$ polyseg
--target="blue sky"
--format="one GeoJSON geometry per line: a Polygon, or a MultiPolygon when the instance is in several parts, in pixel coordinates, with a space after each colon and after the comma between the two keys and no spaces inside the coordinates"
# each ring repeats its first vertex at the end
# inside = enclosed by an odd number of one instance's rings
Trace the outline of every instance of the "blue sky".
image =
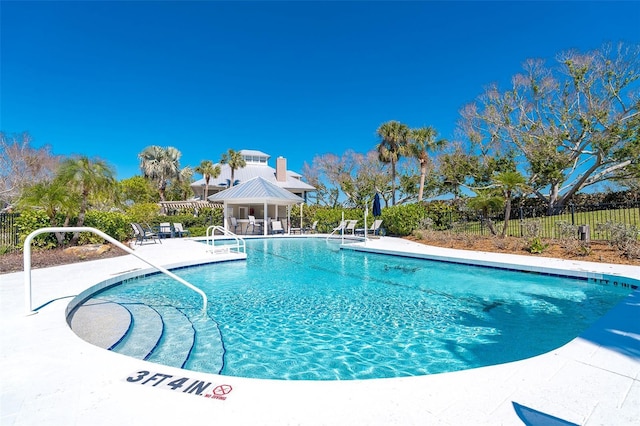
{"type": "Polygon", "coordinates": [[[495,81],[505,87],[526,58],[545,58],[552,62],[556,54],[567,49],[592,50],[607,42],[640,43],[640,2],[266,2],[170,2],[166,1],[94,2],[0,2],[1,35],[0,130],[8,134],[30,132],[34,146],[49,144],[57,155],[83,154],[103,158],[115,167],[119,180],[139,173],[137,154],[149,145],[174,146],[182,152],[181,166],[197,166],[204,158],[216,162],[227,149],[257,149],[272,155],[272,167],[277,156],[287,157],[289,169],[300,171],[304,162],[311,163],[315,155],[331,152],[339,155],[350,148],[362,153],[374,148],[378,141],[375,132],[380,123],[394,119],[414,127],[434,125],[442,137],[452,139],[460,108],[480,94],[484,86],[495,81]]]}

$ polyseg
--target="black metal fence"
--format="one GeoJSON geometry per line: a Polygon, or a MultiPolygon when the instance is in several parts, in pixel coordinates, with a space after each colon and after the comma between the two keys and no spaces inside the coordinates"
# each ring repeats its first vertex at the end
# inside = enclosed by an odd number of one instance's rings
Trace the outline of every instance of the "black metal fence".
{"type": "Polygon", "coordinates": [[[20,214],[10,213],[0,213],[0,254],[10,252],[17,251],[19,248],[19,239],[16,221],[20,214]]]}
{"type": "MultiPolygon", "coordinates": [[[[507,236],[525,237],[535,235],[544,238],[559,238],[569,225],[580,228],[581,232],[587,232],[590,240],[608,240],[610,236],[606,228],[602,226],[608,223],[623,224],[629,227],[640,228],[640,201],[624,203],[608,203],[585,205],[568,205],[549,214],[546,208],[529,208],[517,207],[512,209],[507,228],[507,236]]],[[[456,232],[479,235],[490,235],[489,219],[498,233],[501,233],[504,223],[504,214],[495,215],[488,218],[466,211],[457,213],[457,220],[451,226],[456,232]]]]}

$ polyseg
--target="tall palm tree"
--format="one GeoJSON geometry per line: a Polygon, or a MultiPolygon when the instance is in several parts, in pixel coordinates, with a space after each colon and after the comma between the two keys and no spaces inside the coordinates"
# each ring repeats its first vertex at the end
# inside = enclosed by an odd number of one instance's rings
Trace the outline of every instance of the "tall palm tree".
{"type": "MultiPolygon", "coordinates": [[[[77,226],[84,226],[85,216],[89,206],[89,197],[98,193],[114,193],[117,186],[114,170],[105,161],[97,158],[91,160],[86,156],[79,156],[65,159],[61,164],[56,177],[71,190],[80,194],[80,206],[78,217],[77,226]]],[[[71,241],[72,245],[76,244],[80,234],[75,233],[71,241]]]]}
{"type": "Polygon", "coordinates": [[[428,158],[429,160],[428,152],[440,148],[446,141],[442,139],[436,141],[437,131],[432,126],[413,129],[411,129],[410,134],[411,143],[407,146],[409,154],[418,160],[420,164],[420,180],[418,196],[418,201],[422,201],[424,190],[424,186],[427,168],[428,158]]]}
{"type": "Polygon", "coordinates": [[[163,148],[159,146],[148,146],[138,156],[140,160],[140,167],[144,177],[153,181],[157,184],[158,189],[161,201],[166,201],[165,193],[169,179],[180,179],[180,169],[179,160],[181,156],[181,152],[173,147],[163,148]]]}
{"type": "Polygon", "coordinates": [[[391,164],[392,180],[392,204],[395,205],[396,189],[396,165],[401,156],[405,154],[407,144],[408,144],[410,133],[408,126],[397,121],[393,120],[382,124],[377,130],[377,134],[382,139],[376,148],[380,162],[391,164]]]}
{"type": "Polygon", "coordinates": [[[205,181],[205,185],[204,200],[206,200],[208,196],[208,189],[211,178],[217,178],[221,172],[221,167],[217,164],[214,165],[211,160],[204,160],[194,169],[196,173],[202,174],[205,181]]]}
{"type": "Polygon", "coordinates": [[[244,158],[240,152],[232,149],[228,149],[227,153],[223,153],[221,158],[220,163],[229,165],[231,172],[231,177],[230,181],[229,186],[233,186],[236,185],[235,174],[235,170],[242,168],[246,166],[246,162],[244,158]]]}

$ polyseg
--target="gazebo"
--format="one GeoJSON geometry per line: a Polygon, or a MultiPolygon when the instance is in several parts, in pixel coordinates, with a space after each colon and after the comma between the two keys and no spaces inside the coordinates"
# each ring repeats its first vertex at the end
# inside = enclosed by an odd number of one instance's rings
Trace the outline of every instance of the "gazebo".
{"type": "MultiPolygon", "coordinates": [[[[249,216],[254,216],[257,222],[263,222],[263,235],[267,235],[269,219],[280,219],[286,217],[289,224],[290,224],[290,206],[303,203],[304,199],[276,185],[261,177],[257,177],[207,197],[209,201],[223,204],[224,220],[224,227],[229,230],[229,217],[235,217],[240,225],[246,226],[249,222],[249,216]]],[[[290,226],[286,231],[289,232],[290,226]]]]}

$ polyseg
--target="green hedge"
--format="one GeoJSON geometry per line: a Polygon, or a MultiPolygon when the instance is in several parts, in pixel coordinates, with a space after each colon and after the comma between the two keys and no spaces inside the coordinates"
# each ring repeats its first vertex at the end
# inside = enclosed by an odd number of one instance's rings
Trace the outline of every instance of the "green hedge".
{"type": "MultiPolygon", "coordinates": [[[[43,210],[27,210],[21,212],[20,215],[16,220],[16,225],[18,232],[21,247],[28,235],[38,229],[52,226],[51,225],[51,220],[43,210]]],[[[47,233],[39,235],[33,239],[31,246],[35,248],[47,249],[57,247],[57,241],[54,234],[47,233]]]]}
{"type": "MultiPolygon", "coordinates": [[[[124,241],[130,238],[132,234],[129,217],[125,214],[120,212],[88,211],[85,218],[84,226],[93,227],[120,241],[124,241]]],[[[104,240],[96,234],[90,233],[81,233],[79,241],[79,244],[102,243],[104,240]]]]}

